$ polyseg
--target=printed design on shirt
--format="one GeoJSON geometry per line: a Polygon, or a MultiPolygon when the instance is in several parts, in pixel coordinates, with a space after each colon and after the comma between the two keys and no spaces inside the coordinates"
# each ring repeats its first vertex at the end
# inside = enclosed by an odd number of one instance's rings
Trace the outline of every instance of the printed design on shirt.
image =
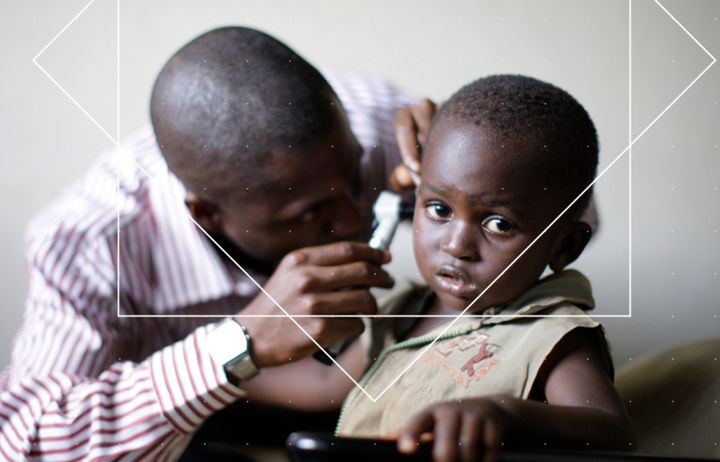
{"type": "Polygon", "coordinates": [[[468,388],[471,383],[480,381],[499,361],[494,355],[501,347],[497,345],[490,343],[488,335],[475,332],[436,345],[422,357],[422,362],[433,365],[450,377],[461,387],[468,388]]]}
{"type": "Polygon", "coordinates": [[[479,333],[470,333],[472,334],[460,336],[449,341],[437,343],[434,348],[437,352],[446,357],[457,351],[464,352],[477,346],[487,343],[488,335],[479,333]]]}
{"type": "Polygon", "coordinates": [[[474,366],[486,359],[493,356],[493,352],[488,350],[488,345],[485,340],[479,347],[479,352],[475,355],[468,359],[468,361],[462,366],[461,371],[466,372],[469,377],[475,376],[475,371],[474,366]]]}

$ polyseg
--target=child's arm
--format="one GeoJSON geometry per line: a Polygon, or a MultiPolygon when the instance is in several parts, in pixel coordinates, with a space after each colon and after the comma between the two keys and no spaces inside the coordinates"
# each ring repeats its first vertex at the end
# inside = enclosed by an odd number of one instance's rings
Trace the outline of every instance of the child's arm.
{"type": "Polygon", "coordinates": [[[492,396],[453,402],[445,402],[430,406],[415,416],[399,433],[398,447],[402,452],[413,453],[422,433],[433,432],[433,454],[435,460],[476,460],[476,456],[484,451],[496,451],[502,443],[511,442],[569,447],[586,447],[608,449],[634,449],[635,438],[631,423],[624,407],[602,363],[592,333],[584,329],[576,329],[561,340],[546,361],[546,366],[533,387],[543,393],[548,404],[506,396],[492,396]]]}
{"type": "MultiPolygon", "coordinates": [[[[263,403],[310,411],[324,411],[338,408],[355,384],[335,364],[328,366],[311,357],[281,366],[264,369],[253,379],[243,382],[240,386],[247,394],[247,398],[263,403]]],[[[360,340],[356,339],[336,360],[355,380],[359,380],[367,365],[366,351],[360,340]]]]}

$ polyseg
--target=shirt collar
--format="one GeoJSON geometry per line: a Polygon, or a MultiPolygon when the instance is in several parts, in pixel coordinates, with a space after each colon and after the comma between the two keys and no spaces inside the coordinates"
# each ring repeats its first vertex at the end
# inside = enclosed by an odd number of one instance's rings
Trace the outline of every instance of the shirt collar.
{"type": "Polygon", "coordinates": [[[546,277],[542,279],[517,299],[505,306],[492,309],[490,323],[502,322],[502,318],[512,320],[524,315],[532,315],[540,313],[558,305],[568,303],[573,304],[585,310],[592,310],[595,305],[589,280],[577,270],[565,270],[546,277]]]}
{"type": "MultiPolygon", "coordinates": [[[[525,317],[540,315],[552,308],[565,304],[573,304],[585,310],[591,310],[595,306],[590,283],[586,277],[576,270],[564,270],[541,279],[533,286],[515,300],[506,305],[489,307],[472,317],[468,316],[459,318],[452,327],[444,333],[443,337],[451,337],[464,334],[483,326],[512,322],[525,317]]],[[[403,311],[404,314],[419,314],[428,304],[434,294],[428,287],[423,286],[419,293],[418,302],[407,307],[409,311],[403,311]]],[[[395,336],[408,330],[418,319],[411,319],[409,324],[403,317],[400,323],[396,323],[395,336]]],[[[446,324],[423,335],[430,341],[446,329],[446,324]]]]}

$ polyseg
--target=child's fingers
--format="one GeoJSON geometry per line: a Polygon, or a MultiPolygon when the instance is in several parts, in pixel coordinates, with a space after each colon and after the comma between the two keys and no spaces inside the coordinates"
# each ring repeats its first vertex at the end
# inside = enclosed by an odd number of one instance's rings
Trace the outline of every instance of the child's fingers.
{"type": "Polygon", "coordinates": [[[483,423],[482,438],[483,436],[483,462],[496,462],[499,457],[499,452],[501,440],[501,433],[499,427],[492,419],[486,418],[483,423]]]}
{"type": "Polygon", "coordinates": [[[460,448],[461,460],[468,462],[475,462],[482,448],[483,442],[483,422],[482,417],[474,414],[467,414],[463,416],[460,433],[460,448]]]}
{"type": "Polygon", "coordinates": [[[486,418],[483,425],[483,443],[485,447],[490,448],[494,448],[499,447],[500,443],[500,435],[499,429],[497,425],[492,419],[486,418]]]}
{"type": "Polygon", "coordinates": [[[460,424],[462,419],[460,413],[453,410],[446,410],[440,407],[434,414],[434,431],[433,458],[434,462],[452,462],[456,461],[458,456],[460,424]]]}
{"type": "Polygon", "coordinates": [[[434,422],[434,417],[432,413],[426,410],[413,417],[405,426],[401,431],[398,440],[398,451],[408,454],[414,454],[417,450],[417,446],[423,433],[432,431],[434,422]]]}

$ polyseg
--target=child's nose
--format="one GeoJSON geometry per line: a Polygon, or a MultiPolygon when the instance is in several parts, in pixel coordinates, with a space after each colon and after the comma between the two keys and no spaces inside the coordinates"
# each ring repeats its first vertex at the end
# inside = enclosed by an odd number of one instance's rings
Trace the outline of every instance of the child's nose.
{"type": "Polygon", "coordinates": [[[447,228],[447,232],[441,242],[441,250],[457,259],[473,261],[480,259],[480,254],[476,243],[473,226],[461,221],[455,221],[447,228]]]}

